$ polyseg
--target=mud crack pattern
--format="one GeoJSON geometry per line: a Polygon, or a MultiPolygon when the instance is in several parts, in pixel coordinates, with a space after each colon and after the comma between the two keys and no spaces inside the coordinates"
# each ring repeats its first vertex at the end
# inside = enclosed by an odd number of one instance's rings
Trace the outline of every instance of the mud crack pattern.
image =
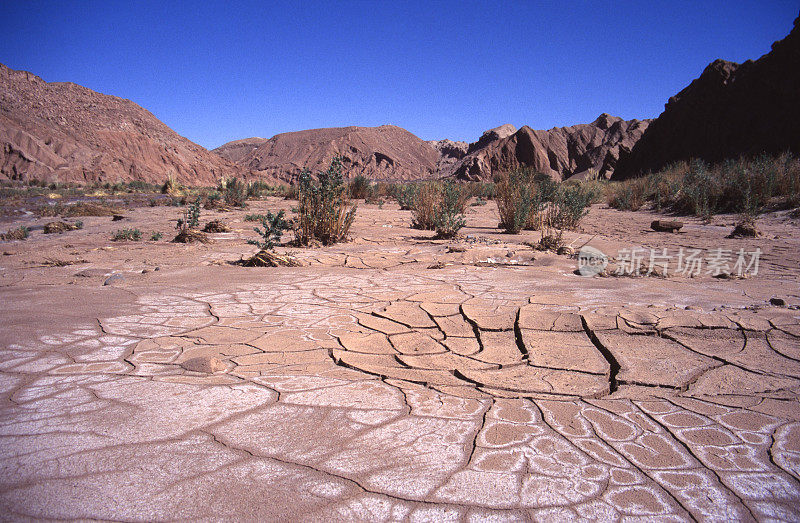
{"type": "Polygon", "coordinates": [[[0,388],[9,405],[2,411],[2,474],[0,503],[11,517],[218,518],[247,514],[255,519],[290,513],[306,518],[431,519],[621,519],[632,516],[680,520],[800,519],[800,411],[800,324],[789,312],[695,311],[650,307],[564,306],[464,274],[455,283],[405,275],[274,277],[269,284],[236,285],[222,292],[143,290],[133,296],[125,313],[90,319],[69,317],[37,340],[10,342],[0,361],[0,388]],[[185,362],[200,358],[222,362],[217,373],[188,370],[185,362]]]}

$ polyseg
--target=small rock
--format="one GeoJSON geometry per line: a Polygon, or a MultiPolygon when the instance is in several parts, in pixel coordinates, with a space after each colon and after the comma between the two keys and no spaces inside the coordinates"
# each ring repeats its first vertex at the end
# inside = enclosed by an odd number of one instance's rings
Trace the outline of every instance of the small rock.
{"type": "Polygon", "coordinates": [[[651,223],[650,227],[654,230],[660,232],[677,232],[683,227],[683,223],[679,221],[660,220],[656,220],[651,223]]]}
{"type": "Polygon", "coordinates": [[[105,280],[103,284],[105,286],[110,286],[116,284],[114,283],[119,283],[124,282],[125,278],[123,274],[122,274],[117,273],[112,275],[105,280]]]}
{"type": "Polygon", "coordinates": [[[781,298],[777,297],[772,297],[769,301],[771,305],[779,307],[784,307],[786,304],[785,300],[781,298]]]}
{"type": "Polygon", "coordinates": [[[125,216],[116,214],[112,216],[112,221],[120,221],[125,219],[125,216]]]}
{"type": "Polygon", "coordinates": [[[568,246],[562,246],[558,248],[557,253],[559,255],[573,256],[574,254],[574,250],[572,247],[568,246]]]}
{"type": "Polygon", "coordinates": [[[226,371],[227,367],[224,362],[217,358],[212,356],[202,356],[189,359],[180,364],[180,366],[189,371],[209,374],[213,374],[226,371]]]}

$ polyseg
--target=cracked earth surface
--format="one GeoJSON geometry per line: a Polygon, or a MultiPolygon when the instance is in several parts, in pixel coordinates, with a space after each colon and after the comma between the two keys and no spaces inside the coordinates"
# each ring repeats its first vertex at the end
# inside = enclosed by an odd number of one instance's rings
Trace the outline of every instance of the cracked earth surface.
{"type": "MultiPolygon", "coordinates": [[[[259,269],[183,263],[104,287],[70,279],[75,269],[66,268],[46,286],[37,276],[56,269],[7,269],[13,282],[0,287],[5,305],[0,356],[0,468],[0,505],[6,518],[203,519],[403,519],[616,520],[641,517],[663,520],[800,520],[800,315],[795,309],[752,307],[759,283],[709,281],[702,283],[647,279],[590,279],[569,275],[564,259],[534,268],[482,267],[467,263],[426,271],[414,266],[437,258],[437,246],[420,246],[417,255],[378,243],[364,255],[357,244],[317,253],[317,267],[259,269]],[[332,258],[358,260],[360,268],[326,265],[332,258]],[[391,269],[370,268],[367,258],[388,260],[391,269]]],[[[199,259],[216,260],[225,249],[204,246],[199,259]]]]}

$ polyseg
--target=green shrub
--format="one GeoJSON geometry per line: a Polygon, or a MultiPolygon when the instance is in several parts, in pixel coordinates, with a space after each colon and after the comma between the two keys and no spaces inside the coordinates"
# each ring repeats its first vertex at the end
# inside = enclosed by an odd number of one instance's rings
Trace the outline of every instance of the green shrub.
{"type": "Polygon", "coordinates": [[[450,181],[444,182],[433,181],[421,183],[415,186],[416,192],[412,208],[412,227],[425,230],[436,230],[439,237],[453,237],[464,224],[463,218],[469,197],[460,185],[450,181]]]}
{"type": "Polygon", "coordinates": [[[137,228],[133,229],[125,229],[117,230],[114,234],[111,239],[113,241],[139,241],[142,235],[140,230],[137,228]]]}
{"type": "Polygon", "coordinates": [[[266,215],[262,214],[246,214],[243,221],[258,222],[264,221],[262,220],[266,218],[266,215]]]}
{"type": "Polygon", "coordinates": [[[264,230],[254,227],[254,231],[262,237],[262,241],[252,240],[248,240],[247,243],[258,247],[262,250],[273,250],[275,246],[279,244],[282,236],[285,231],[289,229],[289,225],[284,218],[286,212],[282,210],[275,214],[268,212],[261,221],[264,230]]]}
{"type": "Polygon", "coordinates": [[[416,203],[416,199],[419,191],[419,185],[414,183],[407,183],[395,186],[393,194],[399,205],[401,210],[410,210],[414,208],[416,203]]]}
{"type": "Polygon", "coordinates": [[[526,168],[523,168],[501,173],[495,178],[496,198],[500,219],[499,227],[512,234],[518,233],[526,226],[532,213],[538,210],[538,205],[536,185],[534,181],[534,174],[532,170],[526,168]]]}
{"type": "Polygon", "coordinates": [[[161,232],[152,232],[150,239],[152,241],[158,241],[162,239],[163,235],[161,232]]]}
{"type": "Polygon", "coordinates": [[[434,227],[438,237],[447,239],[455,237],[460,229],[465,225],[464,211],[465,197],[461,188],[451,181],[448,181],[441,185],[439,205],[435,213],[434,222],[434,227]]]}
{"type": "Polygon", "coordinates": [[[562,184],[550,205],[550,211],[548,217],[548,226],[558,229],[572,229],[576,228],[580,221],[588,212],[591,204],[595,197],[592,191],[579,184],[574,185],[562,184]]]}
{"type": "Polygon", "coordinates": [[[317,180],[314,180],[307,169],[302,172],[299,179],[299,215],[295,230],[298,243],[302,245],[308,245],[317,240],[324,245],[329,245],[345,239],[354,220],[357,206],[350,206],[348,196],[347,186],[343,179],[341,171],[341,161],[340,157],[335,157],[327,170],[318,174],[317,180]]]}
{"type": "Polygon", "coordinates": [[[198,197],[194,203],[190,204],[184,214],[184,224],[189,228],[198,228],[200,224],[200,198],[198,197]]]}
{"type": "Polygon", "coordinates": [[[248,185],[244,182],[235,177],[229,180],[223,180],[222,187],[222,191],[226,205],[238,207],[245,207],[248,191],[248,185]]]}
{"type": "Polygon", "coordinates": [[[350,199],[366,199],[370,197],[372,193],[372,184],[370,180],[364,176],[359,174],[348,183],[350,199]]]}

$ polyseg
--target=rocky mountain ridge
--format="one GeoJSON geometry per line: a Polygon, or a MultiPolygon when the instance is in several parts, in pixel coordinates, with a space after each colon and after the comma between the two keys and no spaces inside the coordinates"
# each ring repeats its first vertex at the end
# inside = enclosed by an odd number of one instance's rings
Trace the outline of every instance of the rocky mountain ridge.
{"type": "Polygon", "coordinates": [[[234,164],[177,134],[148,111],[129,100],[102,94],[70,82],[46,82],[32,73],[13,70],[0,63],[0,176],[13,179],[38,179],[52,181],[124,181],[139,180],[159,184],[168,176],[173,175],[181,182],[195,185],[216,183],[222,176],[242,175],[242,170],[234,164]]]}

